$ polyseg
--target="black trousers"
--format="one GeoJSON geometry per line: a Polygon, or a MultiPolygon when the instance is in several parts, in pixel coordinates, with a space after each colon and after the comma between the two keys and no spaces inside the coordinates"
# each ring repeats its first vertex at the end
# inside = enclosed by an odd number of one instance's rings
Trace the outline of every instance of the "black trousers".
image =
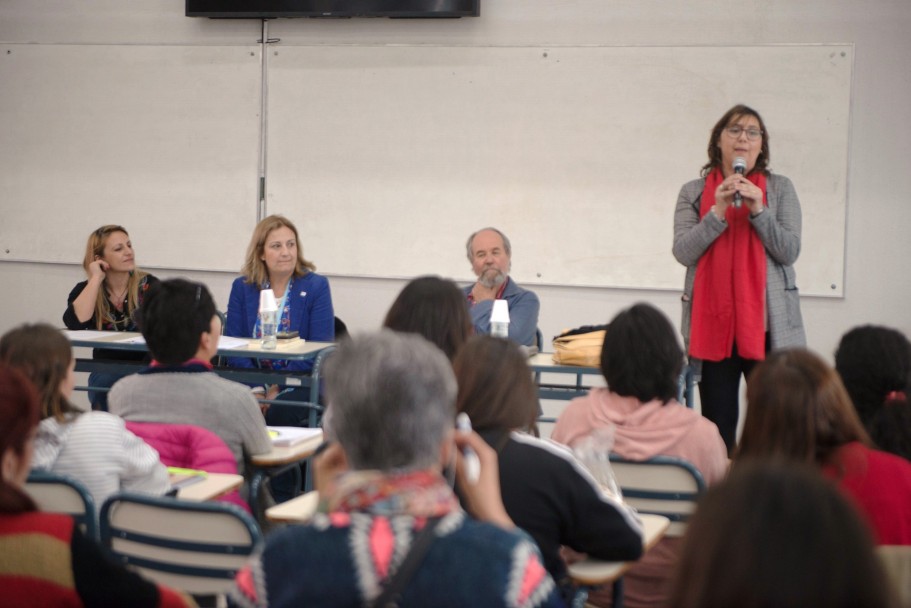
{"type": "MultiPolygon", "coordinates": [[[[702,361],[702,377],[699,383],[699,387],[702,415],[715,423],[727,447],[729,455],[733,454],[736,443],[736,433],[739,416],[740,377],[748,378],[751,371],[759,361],[743,358],[738,354],[736,341],[733,346],[731,357],[718,362],[702,361]]],[[[765,335],[765,351],[769,351],[770,342],[769,333],[765,335]]]]}

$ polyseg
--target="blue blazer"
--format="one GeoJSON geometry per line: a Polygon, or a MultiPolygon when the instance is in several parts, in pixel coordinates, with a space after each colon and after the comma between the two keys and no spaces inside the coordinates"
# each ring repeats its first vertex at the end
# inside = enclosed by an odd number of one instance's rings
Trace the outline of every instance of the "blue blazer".
{"type": "MultiPolygon", "coordinates": [[[[291,329],[299,332],[301,338],[313,341],[334,341],[334,313],[328,280],[324,277],[310,271],[306,276],[296,278],[289,284],[288,298],[290,303],[291,329]]],[[[245,281],[244,277],[239,277],[233,282],[230,294],[225,335],[243,338],[251,338],[258,313],[260,287],[245,281]]],[[[228,365],[235,367],[257,367],[255,359],[246,358],[229,358],[228,365]]],[[[311,371],[313,361],[292,361],[286,369],[290,371],[311,371]]]]}

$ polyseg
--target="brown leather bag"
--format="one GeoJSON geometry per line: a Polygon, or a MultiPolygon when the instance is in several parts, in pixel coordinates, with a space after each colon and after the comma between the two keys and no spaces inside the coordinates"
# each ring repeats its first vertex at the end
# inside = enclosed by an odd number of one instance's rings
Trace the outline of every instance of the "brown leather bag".
{"type": "Polygon", "coordinates": [[[553,361],[558,364],[599,368],[601,352],[607,328],[607,325],[589,325],[566,331],[555,337],[552,342],[554,350],[553,361]]]}

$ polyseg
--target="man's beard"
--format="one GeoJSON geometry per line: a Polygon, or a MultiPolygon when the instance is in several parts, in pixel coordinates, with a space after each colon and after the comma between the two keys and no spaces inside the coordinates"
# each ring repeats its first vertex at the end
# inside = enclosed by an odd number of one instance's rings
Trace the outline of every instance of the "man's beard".
{"type": "Polygon", "coordinates": [[[490,268],[482,272],[477,281],[484,287],[490,289],[501,286],[506,281],[507,277],[506,273],[494,268],[490,268]]]}

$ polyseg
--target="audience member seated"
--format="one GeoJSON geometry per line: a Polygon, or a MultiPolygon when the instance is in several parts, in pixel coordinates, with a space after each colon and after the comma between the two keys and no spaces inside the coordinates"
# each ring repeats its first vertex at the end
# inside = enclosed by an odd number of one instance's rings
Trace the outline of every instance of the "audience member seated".
{"type": "Polygon", "coordinates": [[[455,434],[453,426],[456,385],[450,363],[439,350],[421,337],[385,331],[344,340],[326,366],[328,408],[323,424],[332,443],[315,464],[321,510],[309,524],[288,527],[268,538],[264,550],[238,573],[233,601],[240,606],[337,606],[394,605],[402,607],[527,606],[560,606],[555,584],[542,565],[536,545],[511,522],[500,499],[495,453],[475,434],[455,434]],[[442,472],[453,465],[462,490],[478,522],[465,514],[442,472]],[[466,485],[462,449],[472,447],[480,459],[480,476],[476,483],[466,485]],[[402,589],[394,600],[378,601],[389,584],[402,589]],[[405,564],[416,551],[416,568],[408,574],[405,564]]]}
{"type": "MultiPolygon", "coordinates": [[[[828,608],[889,608],[895,605],[882,567],[876,556],[868,529],[855,510],[833,485],[811,468],[786,462],[764,463],[754,461],[748,464],[737,464],[728,479],[708,491],[689,522],[675,576],[670,606],[674,608],[774,608],[824,606],[828,608]]],[[[750,412],[758,409],[751,403],[750,412]]]]}
{"type": "Polygon", "coordinates": [[[149,291],[140,311],[140,326],[153,360],[152,364],[138,373],[124,378],[115,385],[109,396],[110,410],[129,421],[195,425],[206,428],[218,435],[232,451],[240,473],[247,474],[246,460],[250,456],[269,452],[272,447],[260,407],[248,387],[222,378],[215,374],[209,361],[216,353],[221,329],[214,302],[205,285],[180,279],[172,279],[160,283],[149,291]]]}
{"type": "Polygon", "coordinates": [[[121,418],[103,411],[83,412],[70,403],[75,381],[75,364],[70,343],[59,330],[45,324],[19,326],[0,338],[0,360],[23,371],[39,391],[42,418],[35,442],[33,467],[71,476],[83,482],[99,507],[108,496],[120,490],[157,495],[165,494],[170,488],[167,470],[160,461],[158,453],[126,428],[121,418]]]}
{"type": "Polygon", "coordinates": [[[192,600],[174,591],[151,583],[108,558],[97,544],[86,538],[69,515],[38,512],[36,505],[23,489],[28,475],[41,408],[38,394],[25,375],[5,364],[0,364],[0,458],[3,464],[0,479],[0,574],[1,604],[8,608],[33,608],[69,606],[118,606],[175,607],[196,606],[192,600]]]}
{"type": "Polygon", "coordinates": [[[790,462],[814,464],[821,468],[824,475],[834,480],[865,516],[873,531],[877,545],[911,545],[911,463],[895,455],[873,449],[869,438],[837,373],[815,354],[802,349],[772,353],[753,370],[747,389],[748,408],[740,443],[734,459],[735,465],[743,458],[783,459],[790,462]]]}
{"type": "MultiPolygon", "coordinates": [[[[232,452],[220,437],[207,429],[195,425],[166,424],[147,422],[127,422],[126,427],[156,450],[162,463],[169,467],[236,475],[238,471],[236,462],[232,452]]],[[[231,503],[249,512],[251,511],[249,504],[243,500],[237,490],[219,496],[215,500],[231,503]]]]}
{"type": "MultiPolygon", "coordinates": [[[[552,439],[569,446],[600,429],[614,427],[613,452],[629,460],[647,460],[659,455],[680,458],[693,464],[701,473],[707,484],[719,481],[726,473],[728,463],[726,447],[715,424],[676,401],[677,381],[685,358],[672,325],[663,313],[648,304],[638,304],[620,313],[610,322],[601,351],[601,370],[608,388],[595,388],[586,396],[572,400],[560,416],[553,430],[552,439]]],[[[669,592],[669,578],[680,544],[680,538],[664,537],[625,577],[624,604],[629,607],[664,605],[669,592]]],[[[590,602],[602,605],[610,599],[600,591],[590,598],[590,602]]]]}
{"type": "Polygon", "coordinates": [[[472,333],[472,325],[464,300],[464,296],[454,282],[435,276],[424,276],[413,279],[405,286],[391,306],[384,321],[384,327],[400,332],[413,333],[420,335],[434,344],[451,360],[472,333]]]}
{"type": "MultiPolygon", "coordinates": [[[[137,331],[133,314],[141,305],[146,291],[159,280],[155,277],[141,270],[136,266],[133,246],[126,229],[117,225],[105,225],[92,232],[88,238],[83,263],[87,279],[77,284],[68,296],[66,309],[63,315],[63,321],[68,330],[137,331]]],[[[92,372],[89,377],[89,386],[106,389],[102,391],[89,391],[89,399],[94,409],[107,410],[107,391],[123,375],[109,372],[92,372]]],[[[146,360],[146,353],[109,349],[93,349],[93,359],[140,361],[146,360]]]]}
{"type": "Polygon", "coordinates": [[[852,329],[842,337],[835,354],[835,366],[862,422],[878,448],[898,455],[911,462],[911,393],[908,389],[911,384],[911,342],[899,331],[886,327],[867,325],[852,329]]]}
{"type": "Polygon", "coordinates": [[[510,319],[508,334],[509,338],[525,346],[535,345],[540,303],[536,294],[517,285],[509,276],[511,269],[511,243],[504,233],[495,228],[488,227],[477,231],[469,237],[466,246],[467,255],[474,273],[478,278],[476,282],[462,289],[467,301],[476,334],[489,334],[491,330],[490,320],[494,300],[501,299],[507,301],[510,319]]]}
{"type": "Polygon", "coordinates": [[[510,518],[535,539],[542,553],[546,568],[561,588],[567,600],[571,599],[573,591],[560,551],[561,544],[603,560],[626,561],[638,559],[642,553],[642,534],[640,522],[634,512],[619,499],[605,493],[592,476],[566,447],[528,434],[537,427],[538,399],[525,356],[514,342],[487,336],[477,336],[470,339],[455,358],[454,366],[458,387],[457,410],[468,414],[474,428],[497,453],[503,503],[510,518]]]}

